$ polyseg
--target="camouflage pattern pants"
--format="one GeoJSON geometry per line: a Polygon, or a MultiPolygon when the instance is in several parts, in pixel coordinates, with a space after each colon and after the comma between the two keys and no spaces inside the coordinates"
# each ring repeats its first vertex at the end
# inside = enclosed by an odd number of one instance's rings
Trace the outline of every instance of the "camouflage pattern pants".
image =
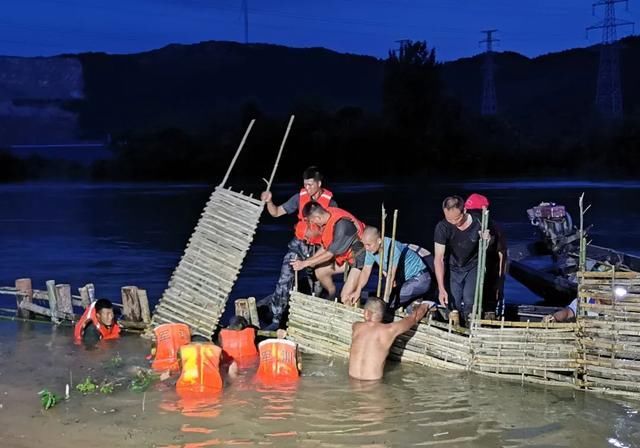
{"type": "MultiPolygon", "coordinates": [[[[291,261],[298,260],[303,260],[309,258],[313,252],[313,246],[306,243],[305,241],[294,238],[288,244],[288,250],[283,259],[280,275],[274,292],[271,296],[269,306],[273,316],[274,323],[280,321],[287,306],[291,289],[293,288],[295,273],[290,264],[291,261]]],[[[304,270],[299,272],[304,275],[304,270]]]]}

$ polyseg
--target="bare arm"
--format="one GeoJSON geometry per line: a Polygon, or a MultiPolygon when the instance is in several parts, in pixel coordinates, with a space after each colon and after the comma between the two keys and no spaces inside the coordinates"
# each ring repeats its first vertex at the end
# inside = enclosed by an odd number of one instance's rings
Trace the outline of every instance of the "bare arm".
{"type": "Polygon", "coordinates": [[[287,214],[283,207],[275,205],[272,201],[272,196],[271,192],[267,191],[261,194],[261,200],[265,201],[267,210],[271,216],[276,218],[287,214]]]}
{"type": "Polygon", "coordinates": [[[544,322],[565,322],[575,317],[573,310],[569,308],[564,308],[554,313],[546,316],[541,320],[544,322]]]}
{"type": "Polygon", "coordinates": [[[373,265],[365,265],[362,270],[359,276],[358,283],[356,289],[356,293],[358,297],[359,297],[362,290],[366,285],[367,284],[371,274],[373,265]]]}
{"type": "Polygon", "coordinates": [[[439,297],[440,302],[443,306],[448,304],[448,295],[446,291],[445,283],[444,279],[445,273],[445,266],[444,261],[445,249],[446,249],[445,245],[435,243],[434,248],[434,265],[437,283],[438,283],[439,297]]]}
{"type": "Polygon", "coordinates": [[[428,305],[424,303],[419,306],[408,316],[399,321],[392,323],[389,327],[392,334],[394,338],[404,333],[409,330],[419,322],[425,315],[428,309],[428,305]]]}
{"type": "Polygon", "coordinates": [[[334,258],[334,254],[331,252],[324,249],[320,249],[311,257],[305,260],[297,260],[290,263],[294,270],[297,271],[301,270],[307,267],[313,267],[327,262],[334,258]]]}

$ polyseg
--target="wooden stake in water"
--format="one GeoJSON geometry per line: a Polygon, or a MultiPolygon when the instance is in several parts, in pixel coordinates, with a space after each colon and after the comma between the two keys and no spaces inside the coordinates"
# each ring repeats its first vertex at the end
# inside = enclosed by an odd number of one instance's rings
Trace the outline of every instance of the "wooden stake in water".
{"type": "Polygon", "coordinates": [[[384,299],[385,302],[388,303],[393,285],[390,281],[391,274],[393,267],[393,262],[394,258],[397,223],[398,210],[396,208],[394,211],[392,229],[392,233],[390,245],[389,256],[387,260],[387,266],[384,299]]]}
{"type": "Polygon", "coordinates": [[[384,202],[381,206],[381,225],[380,236],[382,242],[379,251],[380,251],[379,255],[380,259],[378,277],[378,281],[376,293],[376,297],[381,297],[382,291],[382,278],[384,258],[385,254],[384,243],[385,232],[386,214],[385,207],[384,209],[384,202]]]}

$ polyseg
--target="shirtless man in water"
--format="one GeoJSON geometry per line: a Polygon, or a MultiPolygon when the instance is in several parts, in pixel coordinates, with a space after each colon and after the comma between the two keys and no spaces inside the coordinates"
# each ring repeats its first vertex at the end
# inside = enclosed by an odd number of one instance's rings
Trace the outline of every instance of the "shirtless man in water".
{"type": "Polygon", "coordinates": [[[409,330],[421,320],[429,310],[426,303],[417,306],[411,314],[399,321],[387,324],[382,322],[386,305],[385,301],[375,298],[369,298],[364,308],[364,322],[357,322],[352,325],[352,340],[349,359],[349,374],[352,378],[362,380],[378,380],[382,378],[385,364],[390,348],[397,336],[409,330]]]}

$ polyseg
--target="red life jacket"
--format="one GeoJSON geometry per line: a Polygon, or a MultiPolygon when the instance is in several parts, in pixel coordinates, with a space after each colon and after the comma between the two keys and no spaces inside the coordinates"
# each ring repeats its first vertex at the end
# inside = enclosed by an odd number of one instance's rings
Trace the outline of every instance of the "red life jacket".
{"type": "MultiPolygon", "coordinates": [[[[357,229],[357,234],[358,238],[361,238],[365,227],[365,224],[360,221],[347,211],[339,208],[330,207],[326,210],[329,212],[330,216],[323,229],[321,240],[321,245],[326,251],[333,241],[334,237],[334,231],[336,223],[341,219],[347,219],[354,223],[357,229]]],[[[341,266],[345,262],[354,263],[354,254],[350,247],[344,254],[335,254],[335,261],[338,266],[341,266]]]]}
{"type": "Polygon", "coordinates": [[[221,347],[223,351],[223,355],[227,360],[236,361],[239,367],[245,367],[257,361],[258,355],[258,351],[255,344],[255,337],[256,333],[254,328],[249,327],[242,330],[221,329],[219,335],[221,347]]]}
{"type": "Polygon", "coordinates": [[[185,323],[165,323],[157,327],[154,331],[156,338],[156,346],[155,357],[151,366],[153,370],[161,372],[168,370],[172,372],[179,371],[180,369],[178,354],[180,347],[190,343],[191,339],[190,329],[185,323]]]}
{"type": "Polygon", "coordinates": [[[269,339],[259,343],[260,359],[260,364],[256,375],[256,379],[265,384],[270,384],[284,382],[289,382],[297,380],[299,376],[299,372],[297,360],[297,346],[294,342],[283,339],[269,339]]]}
{"type": "MultiPolygon", "coordinates": [[[[298,239],[307,241],[311,244],[320,244],[321,240],[320,229],[316,226],[307,222],[304,217],[302,212],[305,205],[313,200],[306,189],[302,188],[299,193],[298,222],[295,227],[295,235],[298,239]],[[318,235],[308,236],[307,231],[311,229],[311,233],[315,233],[318,235]]],[[[330,204],[334,194],[328,189],[322,189],[322,191],[316,202],[326,209],[330,207],[330,204]]]]}
{"type": "Polygon", "coordinates": [[[93,324],[100,334],[100,339],[106,340],[119,338],[120,334],[120,328],[118,324],[114,322],[109,329],[99,321],[95,307],[96,302],[92,302],[86,309],[75,326],[74,333],[74,338],[75,342],[81,342],[86,327],[89,323],[93,324]]]}

